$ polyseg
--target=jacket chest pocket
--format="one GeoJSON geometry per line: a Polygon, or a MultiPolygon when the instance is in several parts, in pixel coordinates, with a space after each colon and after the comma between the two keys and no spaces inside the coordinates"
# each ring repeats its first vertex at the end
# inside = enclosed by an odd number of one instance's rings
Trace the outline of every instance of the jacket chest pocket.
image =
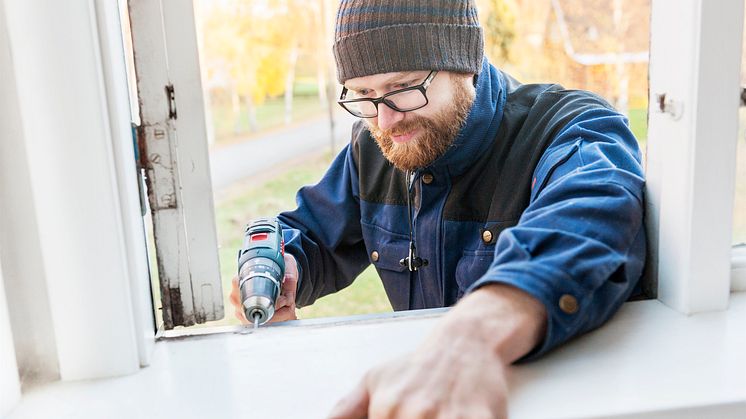
{"type": "Polygon", "coordinates": [[[464,251],[462,256],[456,265],[455,278],[458,285],[458,297],[460,298],[468,288],[484,275],[490,266],[494,258],[494,250],[478,250],[474,251],[464,251]]]}
{"type": "Polygon", "coordinates": [[[400,260],[408,255],[409,240],[408,236],[391,232],[372,224],[362,223],[363,235],[370,262],[374,265],[383,283],[385,290],[394,310],[409,310],[410,276],[405,266],[400,264],[400,260]]]}

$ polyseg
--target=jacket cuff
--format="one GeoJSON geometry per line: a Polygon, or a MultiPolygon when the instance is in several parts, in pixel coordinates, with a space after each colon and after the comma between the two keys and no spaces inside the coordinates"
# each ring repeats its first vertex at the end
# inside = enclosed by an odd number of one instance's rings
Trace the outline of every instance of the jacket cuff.
{"type": "Polygon", "coordinates": [[[545,306],[547,314],[547,328],[543,341],[516,362],[523,362],[536,359],[552,349],[580,333],[587,321],[592,294],[585,288],[563,271],[552,269],[544,265],[530,262],[513,262],[500,265],[489,270],[467,290],[467,294],[487,284],[506,284],[522,290],[537,299],[545,306]]]}
{"type": "Polygon", "coordinates": [[[289,228],[283,225],[283,238],[285,242],[284,247],[285,253],[289,254],[295,259],[298,271],[298,279],[296,287],[296,308],[302,308],[298,303],[299,298],[301,294],[301,287],[304,280],[304,267],[303,269],[304,254],[301,243],[300,232],[296,229],[289,228]]]}

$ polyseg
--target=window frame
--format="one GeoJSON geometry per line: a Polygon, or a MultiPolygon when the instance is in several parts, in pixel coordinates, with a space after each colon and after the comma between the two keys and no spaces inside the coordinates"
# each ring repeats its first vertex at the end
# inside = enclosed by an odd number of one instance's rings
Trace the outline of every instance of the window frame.
{"type": "MultiPolygon", "coordinates": [[[[50,312],[53,342],[34,342],[24,349],[33,350],[32,345],[52,347],[62,381],[131,374],[147,363],[147,351],[153,351],[153,333],[145,325],[153,309],[142,295],[149,285],[143,257],[145,251],[130,134],[126,81],[116,2],[0,2],[0,54],[0,72],[11,75],[0,79],[0,87],[13,87],[0,103],[0,111],[14,110],[15,132],[0,124],[3,141],[18,143],[26,154],[0,158],[4,162],[14,158],[24,162],[17,171],[28,177],[27,188],[30,210],[21,221],[38,224],[39,250],[2,260],[1,287],[10,283],[8,274],[27,280],[29,275],[10,266],[42,265],[45,281],[39,285],[49,298],[41,298],[38,288],[14,302],[50,312]]],[[[664,92],[670,100],[661,112],[651,111],[648,162],[648,217],[653,255],[649,265],[659,269],[660,301],[682,313],[726,309],[731,285],[732,259],[731,239],[740,61],[744,3],[740,0],[706,1],[655,0],[651,32],[651,99],[664,92]]],[[[140,61],[152,61],[153,68],[140,67],[141,78],[150,79],[151,70],[163,75],[166,56],[176,73],[169,73],[176,88],[179,114],[192,116],[174,122],[165,121],[168,107],[163,77],[152,93],[163,123],[179,131],[178,163],[194,162],[203,173],[209,173],[200,88],[195,43],[175,29],[166,38],[185,42],[184,48],[160,49],[162,56],[139,55],[140,61]],[[195,142],[192,156],[183,154],[186,139],[195,142]],[[196,121],[194,127],[181,123],[185,119],[196,121]],[[191,137],[181,133],[195,127],[191,137]]],[[[163,0],[169,28],[191,18],[194,31],[192,2],[163,0]]],[[[214,227],[210,188],[197,189],[201,200],[209,203],[210,210],[184,219],[184,231],[199,223],[214,227]]],[[[211,264],[194,258],[185,277],[192,278],[211,264]]],[[[0,311],[9,310],[12,327],[17,327],[7,300],[0,299],[0,311]]],[[[2,200],[18,196],[16,191],[0,190],[2,200]]],[[[24,334],[39,332],[35,325],[22,324],[24,334]]],[[[162,21],[160,3],[156,3],[153,19],[162,21]]],[[[147,6],[147,0],[130,0],[130,4],[147,6]]],[[[733,281],[734,289],[742,290],[743,282],[733,281]]],[[[207,239],[211,246],[217,260],[217,247],[207,239]]],[[[11,340],[1,339],[4,350],[11,340]]]]}
{"type": "MultiPolygon", "coordinates": [[[[697,0],[682,4],[675,0],[657,0],[651,3],[650,94],[647,161],[646,222],[649,238],[649,252],[646,283],[651,284],[651,293],[670,307],[685,314],[726,309],[731,288],[731,242],[733,193],[735,181],[735,147],[737,135],[741,35],[743,31],[743,5],[741,0],[727,0],[715,4],[697,0]],[[664,93],[666,100],[663,108],[657,104],[664,93]]],[[[178,113],[190,111],[191,121],[198,121],[189,139],[197,156],[199,169],[206,175],[195,181],[201,186],[182,190],[182,198],[198,190],[211,197],[202,93],[200,82],[192,2],[130,0],[136,54],[157,63],[144,63],[140,59],[138,66],[139,81],[158,78],[148,89],[140,89],[141,102],[157,109],[158,119],[152,122],[143,110],[144,125],[161,124],[168,127],[168,139],[174,143],[178,133],[180,149],[184,141],[182,119],[168,119],[165,114],[169,104],[161,89],[172,80],[177,88],[178,113]],[[140,31],[149,33],[151,41],[160,30],[165,35],[164,42],[137,42],[140,31]]],[[[219,280],[215,261],[209,258],[177,264],[172,255],[193,253],[183,238],[159,244],[159,267],[168,284],[184,288],[190,282],[175,275],[175,266],[180,266],[194,278],[197,271],[208,272],[219,280]]],[[[208,235],[214,237],[214,210],[210,199],[210,208],[199,212],[199,217],[177,217],[183,230],[196,229],[200,224],[212,227],[208,235]]],[[[217,247],[211,239],[212,250],[202,251],[202,255],[212,253],[217,259],[217,247]]],[[[173,172],[172,185],[186,182],[173,172]]],[[[152,141],[146,129],[143,136],[146,143],[152,141]]],[[[214,304],[222,308],[222,301],[215,300],[214,304]]]]}
{"type": "Polygon", "coordinates": [[[649,272],[657,280],[658,300],[684,314],[727,309],[731,289],[732,227],[736,163],[735,157],[738,129],[739,86],[743,28],[743,0],[725,0],[720,2],[663,0],[651,2],[650,96],[646,177],[647,181],[646,204],[650,251],[649,272]]]}
{"type": "Polygon", "coordinates": [[[161,295],[163,327],[168,330],[178,326],[186,326],[222,319],[224,315],[222,283],[220,273],[207,141],[207,134],[193,2],[176,0],[128,0],[140,112],[140,124],[137,129],[141,163],[147,174],[148,196],[152,217],[161,295]]]}

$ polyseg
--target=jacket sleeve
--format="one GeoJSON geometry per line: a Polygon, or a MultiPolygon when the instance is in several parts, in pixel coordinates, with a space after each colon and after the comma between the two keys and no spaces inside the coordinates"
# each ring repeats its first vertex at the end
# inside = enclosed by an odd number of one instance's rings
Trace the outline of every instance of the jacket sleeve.
{"type": "Polygon", "coordinates": [[[361,232],[357,170],[348,145],[335,159],[321,180],[315,185],[301,188],[297,194],[296,201],[298,206],[295,210],[281,213],[278,218],[282,226],[285,243],[285,250],[296,258],[300,272],[296,302],[299,307],[312,304],[317,298],[340,290],[351,284],[354,280],[370,263],[365,248],[361,232]]]}
{"type": "Polygon", "coordinates": [[[530,203],[516,226],[505,230],[498,238],[494,260],[487,272],[469,290],[491,283],[502,283],[514,286],[532,295],[544,304],[548,314],[546,334],[542,343],[523,359],[535,358],[573,337],[593,329],[607,321],[630,296],[640,277],[645,259],[645,235],[643,223],[643,175],[640,149],[623,116],[607,109],[596,109],[582,114],[569,123],[557,136],[545,151],[534,172],[530,203]]]}

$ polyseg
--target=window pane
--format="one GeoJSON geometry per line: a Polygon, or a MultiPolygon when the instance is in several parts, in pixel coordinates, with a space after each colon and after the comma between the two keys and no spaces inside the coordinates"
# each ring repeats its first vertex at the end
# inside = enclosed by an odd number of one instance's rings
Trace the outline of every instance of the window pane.
{"type": "MultiPolygon", "coordinates": [[[[237,252],[242,243],[243,228],[248,221],[295,208],[295,195],[300,187],[317,182],[330,164],[332,157],[348,142],[352,124],[356,119],[335,103],[341,92],[336,79],[331,46],[337,0],[228,0],[206,1],[195,2],[205,94],[210,146],[210,156],[222,282],[225,295],[226,318],[223,322],[207,324],[238,324],[228,297],[237,268],[237,252]],[[335,135],[331,136],[332,116],[335,135]]],[[[299,318],[306,318],[392,311],[375,270],[369,269],[351,286],[339,293],[322,299],[312,306],[299,310],[299,318]]]]}
{"type": "MultiPolygon", "coordinates": [[[[222,277],[226,294],[226,323],[236,323],[227,297],[236,268],[236,252],[241,243],[244,225],[251,219],[294,208],[294,195],[301,186],[316,182],[322,175],[336,152],[348,142],[352,123],[357,120],[335,104],[340,93],[331,51],[337,0],[206,0],[195,3],[198,25],[210,144],[212,178],[215,201],[222,277]]],[[[524,83],[553,82],[598,93],[630,117],[632,129],[643,144],[647,135],[647,84],[650,0],[477,0],[481,21],[485,31],[486,53],[491,62],[524,83]]],[[[369,269],[352,286],[301,311],[302,318],[388,311],[391,307],[374,270],[369,269]]]]}
{"type": "Polygon", "coordinates": [[[558,83],[569,89],[581,89],[593,91],[606,99],[620,111],[629,117],[631,127],[644,152],[647,135],[649,29],[651,0],[477,0],[481,20],[485,30],[486,53],[493,63],[522,82],[547,82],[558,83]]]}

